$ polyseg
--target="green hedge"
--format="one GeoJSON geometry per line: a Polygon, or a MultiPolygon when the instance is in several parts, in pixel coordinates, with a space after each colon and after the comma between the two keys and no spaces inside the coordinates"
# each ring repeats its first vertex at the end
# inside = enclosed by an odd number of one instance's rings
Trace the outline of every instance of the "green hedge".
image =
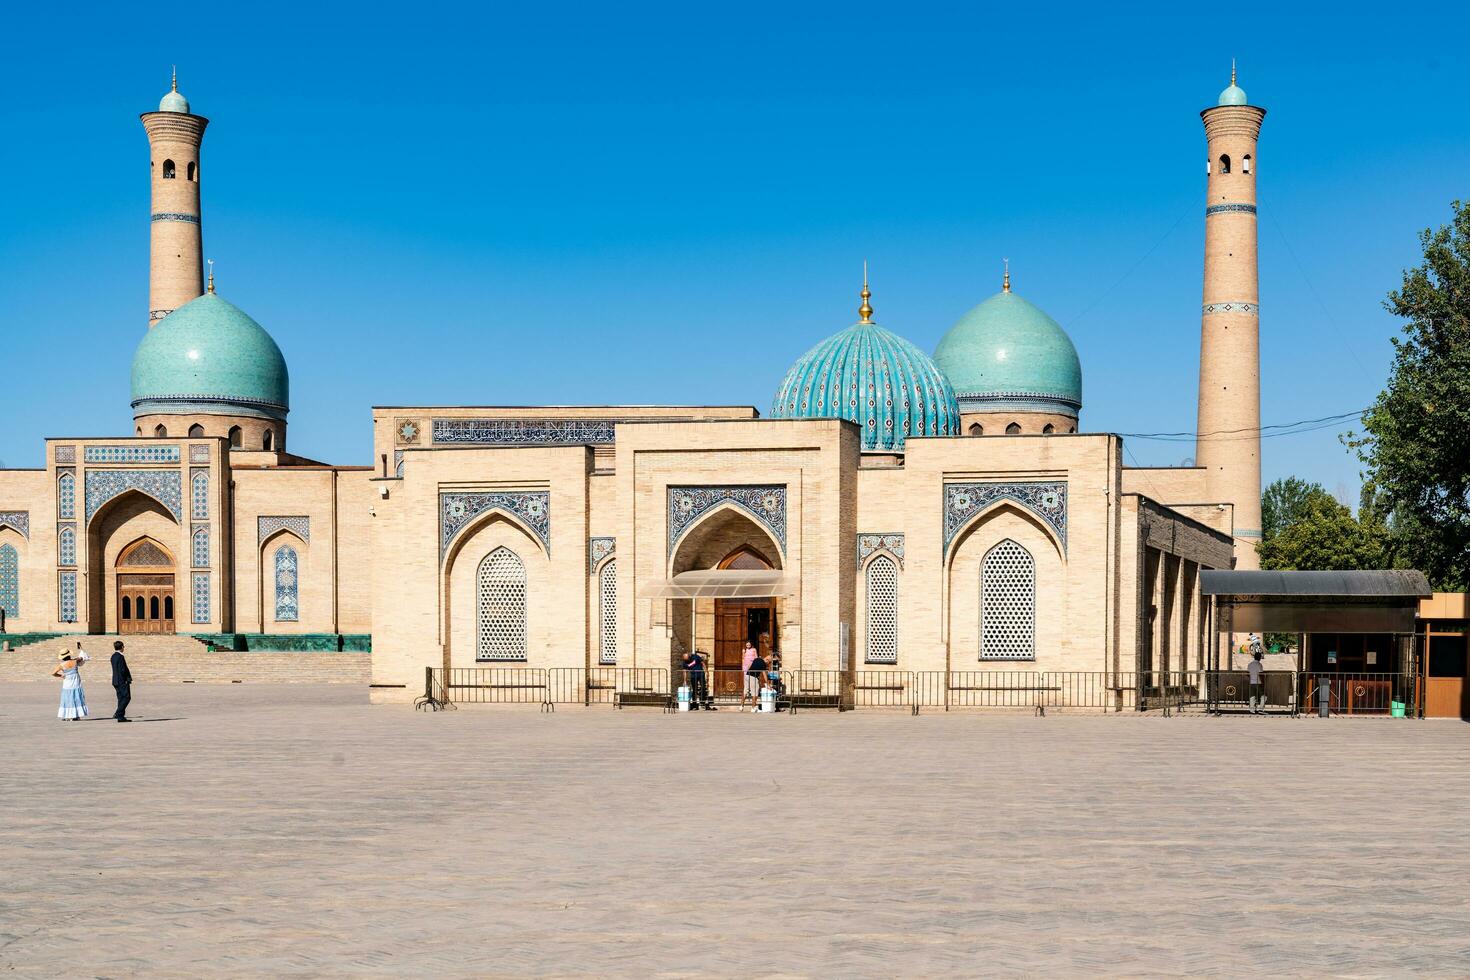
{"type": "Polygon", "coordinates": [[[8,641],[12,650],[23,646],[67,636],[84,634],[58,633],[0,633],[0,645],[8,641]]]}

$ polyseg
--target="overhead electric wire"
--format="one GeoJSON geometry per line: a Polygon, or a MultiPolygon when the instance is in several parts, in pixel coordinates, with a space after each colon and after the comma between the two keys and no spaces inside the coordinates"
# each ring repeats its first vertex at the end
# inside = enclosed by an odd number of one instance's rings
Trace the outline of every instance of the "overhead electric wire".
{"type": "Polygon", "coordinates": [[[1205,432],[1166,432],[1144,433],[1120,432],[1116,434],[1127,438],[1163,441],[1187,441],[1203,439],[1207,441],[1231,441],[1258,438],[1271,438],[1328,428],[1347,420],[1361,417],[1369,409],[1363,409],[1325,417],[1272,425],[1205,432]]]}

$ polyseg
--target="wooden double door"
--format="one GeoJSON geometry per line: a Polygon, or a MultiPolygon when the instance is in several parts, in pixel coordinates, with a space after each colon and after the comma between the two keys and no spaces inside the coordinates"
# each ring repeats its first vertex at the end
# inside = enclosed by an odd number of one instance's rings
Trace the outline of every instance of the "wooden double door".
{"type": "Polygon", "coordinates": [[[743,690],[742,655],[746,642],[753,643],[768,663],[775,648],[775,599],[741,600],[716,600],[715,615],[715,641],[712,692],[715,696],[739,696],[743,690]]]}
{"type": "Polygon", "coordinates": [[[134,573],[117,575],[118,632],[123,633],[173,633],[175,629],[175,576],[171,574],[149,573],[134,573]]]}

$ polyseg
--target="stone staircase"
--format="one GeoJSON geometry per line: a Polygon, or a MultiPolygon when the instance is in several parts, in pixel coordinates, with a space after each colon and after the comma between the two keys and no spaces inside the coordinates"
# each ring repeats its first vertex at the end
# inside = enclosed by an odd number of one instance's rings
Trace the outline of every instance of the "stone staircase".
{"type": "Polygon", "coordinates": [[[66,636],[26,644],[14,650],[0,651],[0,684],[50,680],[62,649],[74,650],[78,639],[92,660],[82,670],[85,685],[110,684],[110,658],[114,641],[121,638],[135,684],[164,683],[336,683],[367,686],[370,682],[371,653],[354,652],[211,652],[193,636],[157,634],[66,636]]]}

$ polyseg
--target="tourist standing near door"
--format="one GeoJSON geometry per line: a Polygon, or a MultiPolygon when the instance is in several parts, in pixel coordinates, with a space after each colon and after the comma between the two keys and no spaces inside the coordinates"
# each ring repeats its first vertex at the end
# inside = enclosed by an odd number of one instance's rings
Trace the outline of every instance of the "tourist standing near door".
{"type": "Polygon", "coordinates": [[[759,696],[761,684],[759,674],[752,671],[752,665],[759,655],[757,649],[747,640],[742,653],[742,660],[743,688],[740,703],[740,710],[744,711],[746,699],[750,698],[753,709],[759,707],[759,696]]]}

